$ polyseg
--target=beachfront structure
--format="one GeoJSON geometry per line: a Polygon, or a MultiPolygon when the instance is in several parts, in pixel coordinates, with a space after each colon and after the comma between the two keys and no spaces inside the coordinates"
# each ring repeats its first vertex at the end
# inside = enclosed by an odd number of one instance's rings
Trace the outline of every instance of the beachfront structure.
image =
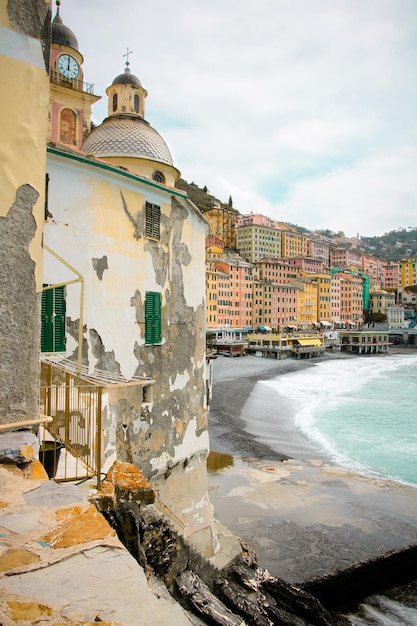
{"type": "Polygon", "coordinates": [[[369,354],[388,353],[390,342],[389,336],[386,331],[376,330],[365,330],[339,330],[340,346],[341,351],[348,352],[355,354],[369,354]]]}
{"type": "MultiPolygon", "coordinates": [[[[108,117],[88,135],[83,144],[83,153],[65,144],[49,143],[47,152],[48,204],[44,227],[44,293],[42,305],[42,359],[63,387],[69,379],[75,387],[78,380],[87,380],[89,386],[99,390],[95,423],[103,425],[89,447],[100,448],[102,466],[96,467],[97,472],[108,469],[114,461],[134,463],[152,485],[157,501],[175,529],[206,554],[214,554],[216,533],[207,487],[206,460],[208,454],[207,405],[210,394],[210,365],[206,358],[205,327],[205,240],[208,234],[207,222],[194,204],[174,184],[179,174],[164,139],[145,120],[145,91],[127,63],[123,72],[115,77],[108,89],[108,117]]],[[[74,448],[72,429],[87,423],[87,403],[79,392],[80,406],[52,406],[53,427],[58,429],[62,415],[68,414],[69,428],[63,434],[70,449],[74,448]]],[[[53,59],[54,67],[67,69],[69,56],[77,62],[73,40],[59,41],[53,26],[51,39],[59,52],[53,59]],[[64,54],[67,65],[59,62],[64,54]]],[[[76,82],[72,86],[75,99],[84,100],[76,82]]],[[[69,88],[76,79],[68,75],[69,88]]],[[[59,106],[50,109],[59,116],[59,106]]]]}
{"type": "Polygon", "coordinates": [[[208,208],[201,208],[202,213],[209,224],[209,233],[223,242],[223,247],[231,249],[236,249],[236,226],[238,218],[238,212],[231,207],[227,207],[216,204],[215,206],[208,208]]]}

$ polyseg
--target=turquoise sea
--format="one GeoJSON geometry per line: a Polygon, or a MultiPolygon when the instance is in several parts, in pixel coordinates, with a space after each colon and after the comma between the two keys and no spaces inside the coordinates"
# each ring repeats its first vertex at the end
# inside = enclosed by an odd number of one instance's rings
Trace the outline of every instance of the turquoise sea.
{"type": "MultiPolygon", "coordinates": [[[[364,356],[320,362],[316,366],[282,376],[278,380],[262,382],[275,388],[281,396],[290,400],[295,412],[293,416],[298,433],[320,454],[339,465],[366,475],[389,479],[417,486],[417,354],[368,357],[364,356]]],[[[392,594],[371,596],[363,601],[355,613],[346,616],[352,626],[417,626],[417,588],[415,583],[411,587],[398,589],[392,594]]]]}
{"type": "Polygon", "coordinates": [[[321,362],[312,367],[284,375],[277,380],[262,382],[275,388],[281,396],[291,400],[296,428],[318,453],[342,466],[368,475],[392,479],[417,486],[417,354],[382,356],[362,356],[321,362]]]}

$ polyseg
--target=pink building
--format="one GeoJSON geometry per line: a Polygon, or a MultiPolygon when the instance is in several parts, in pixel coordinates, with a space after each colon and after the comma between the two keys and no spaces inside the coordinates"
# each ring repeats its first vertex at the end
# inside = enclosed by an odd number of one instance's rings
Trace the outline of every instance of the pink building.
{"type": "MultiPolygon", "coordinates": [[[[228,320],[226,323],[235,328],[246,328],[252,326],[252,295],[253,273],[253,266],[239,257],[231,257],[215,263],[215,269],[220,272],[230,277],[228,297],[224,299],[230,301],[228,320]]],[[[217,314],[219,326],[223,317],[220,313],[220,305],[219,301],[217,314]]],[[[217,301],[221,299],[219,294],[217,301]]],[[[220,289],[220,280],[219,282],[219,291],[220,289]]]]}
{"type": "Polygon", "coordinates": [[[399,284],[398,264],[396,262],[390,261],[383,266],[383,278],[382,285],[384,288],[388,288],[397,289],[399,284]]]}
{"type": "Polygon", "coordinates": [[[326,268],[330,266],[330,244],[326,241],[319,238],[312,238],[307,240],[307,253],[310,258],[316,259],[322,262],[324,267],[326,268]]]}
{"type": "Polygon", "coordinates": [[[256,262],[254,271],[256,276],[259,280],[266,280],[282,284],[287,284],[292,280],[296,279],[299,275],[301,270],[299,268],[295,267],[288,262],[288,260],[283,260],[265,257],[256,262]]]}
{"type": "Polygon", "coordinates": [[[381,285],[383,284],[384,278],[384,268],[387,262],[386,260],[380,258],[370,254],[362,254],[362,269],[364,273],[368,275],[371,279],[381,285]]]}
{"type": "Polygon", "coordinates": [[[285,260],[291,265],[295,267],[302,271],[310,273],[323,273],[324,265],[322,261],[317,259],[306,257],[290,257],[285,260]]]}
{"type": "Polygon", "coordinates": [[[349,267],[356,267],[362,270],[362,256],[359,252],[349,249],[338,247],[330,250],[330,263],[331,267],[340,267],[344,268],[349,267]]]}

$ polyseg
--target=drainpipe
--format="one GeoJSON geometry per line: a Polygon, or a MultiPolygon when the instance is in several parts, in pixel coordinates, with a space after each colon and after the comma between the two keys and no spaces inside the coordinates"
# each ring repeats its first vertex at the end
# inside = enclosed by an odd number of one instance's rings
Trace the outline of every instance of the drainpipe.
{"type": "Polygon", "coordinates": [[[81,374],[82,352],[83,324],[84,294],[84,290],[85,286],[84,279],[80,272],[77,270],[59,255],[45,244],[44,243],[43,248],[52,255],[69,269],[76,274],[78,278],[68,281],[48,286],[43,288],[43,291],[61,286],[65,286],[79,282],[80,284],[80,311],[78,337],[78,352],[77,373],[81,374]]]}

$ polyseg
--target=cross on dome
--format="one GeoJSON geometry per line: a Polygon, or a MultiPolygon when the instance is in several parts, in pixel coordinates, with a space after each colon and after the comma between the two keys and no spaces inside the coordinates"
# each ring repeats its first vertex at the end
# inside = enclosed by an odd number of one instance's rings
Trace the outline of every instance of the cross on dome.
{"type": "MultiPolygon", "coordinates": [[[[128,46],[127,48],[127,52],[122,56],[125,57],[126,57],[126,66],[129,66],[129,55],[133,53],[133,51],[129,50],[128,46]]],[[[58,1],[60,0],[56,0],[58,1]]]]}

